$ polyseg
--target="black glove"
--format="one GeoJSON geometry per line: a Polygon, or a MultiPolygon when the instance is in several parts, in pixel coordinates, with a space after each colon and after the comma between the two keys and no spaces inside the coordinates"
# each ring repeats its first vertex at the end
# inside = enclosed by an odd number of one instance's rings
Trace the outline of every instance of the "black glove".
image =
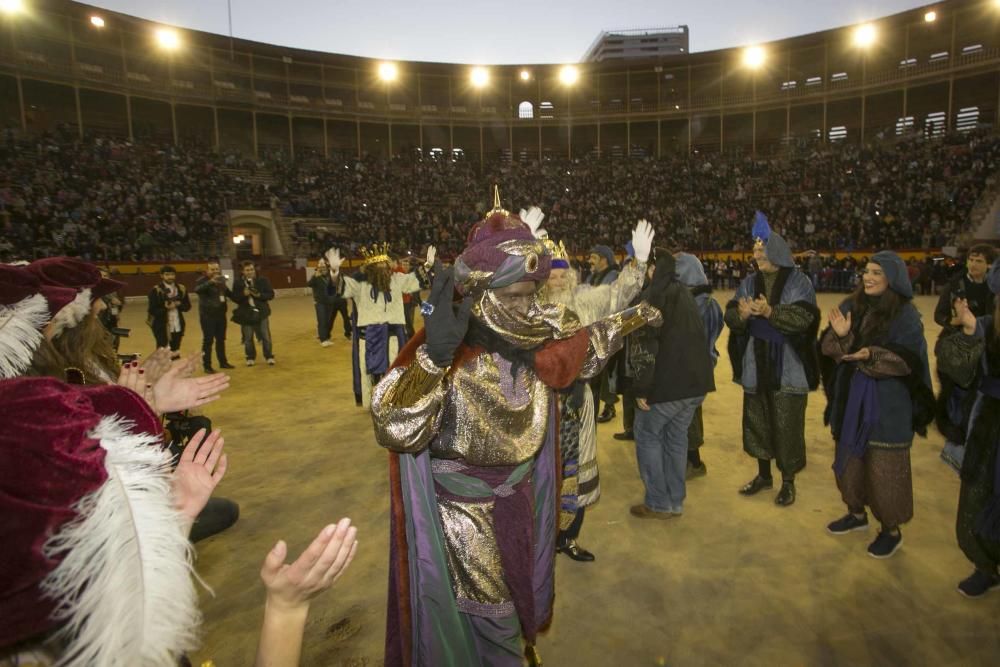
{"type": "Polygon", "coordinates": [[[432,306],[432,312],[424,318],[426,335],[426,353],[436,366],[444,368],[451,364],[457,349],[464,339],[467,330],[473,302],[472,297],[466,297],[456,311],[452,304],[452,298],[454,291],[454,279],[452,269],[442,270],[440,262],[436,262],[434,276],[428,303],[432,306]]]}

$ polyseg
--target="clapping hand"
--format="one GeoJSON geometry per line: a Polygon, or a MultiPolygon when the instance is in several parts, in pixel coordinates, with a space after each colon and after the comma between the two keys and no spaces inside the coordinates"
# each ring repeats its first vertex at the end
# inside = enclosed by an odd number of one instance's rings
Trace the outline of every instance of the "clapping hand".
{"type": "Polygon", "coordinates": [[[197,353],[179,363],[173,365],[152,387],[153,408],[161,414],[186,410],[202,406],[218,399],[221,393],[229,388],[230,378],[222,373],[196,377],[190,377],[201,353],[197,353]]]}
{"type": "Polygon", "coordinates": [[[638,221],[636,226],[632,233],[631,241],[636,260],[640,263],[646,263],[649,258],[655,233],[651,224],[644,219],[638,221]]]}
{"type": "Polygon", "coordinates": [[[227,468],[227,455],[223,453],[224,441],[218,429],[207,435],[205,429],[201,429],[190,438],[181,456],[172,478],[172,487],[175,506],[192,523],[204,508],[216,487],[225,475],[227,468]]]}
{"type": "Polygon", "coordinates": [[[762,295],[750,302],[751,315],[768,318],[772,312],[772,308],[769,304],[765,296],[762,295]]]}
{"type": "Polygon", "coordinates": [[[748,320],[753,315],[752,308],[753,301],[748,297],[742,297],[737,302],[739,313],[741,320],[748,320]]]}
{"type": "Polygon", "coordinates": [[[851,312],[848,312],[846,316],[842,313],[839,307],[835,307],[829,311],[828,318],[831,327],[836,335],[841,338],[845,337],[851,332],[852,320],[851,312]]]}
{"type": "Polygon", "coordinates": [[[850,362],[859,361],[866,361],[871,359],[871,350],[867,347],[863,347],[853,353],[847,354],[842,357],[841,360],[850,362]]]}
{"type": "Polygon", "coordinates": [[[162,348],[158,348],[141,362],[139,366],[144,371],[146,382],[154,385],[171,366],[171,351],[169,347],[162,348]]]}
{"type": "Polygon", "coordinates": [[[977,325],[977,319],[975,315],[969,308],[967,299],[959,298],[954,301],[955,318],[958,322],[956,323],[963,328],[964,333],[971,336],[975,333],[977,325]]]}
{"type": "Polygon", "coordinates": [[[351,526],[351,519],[345,518],[336,523],[326,526],[299,557],[290,565],[285,563],[288,549],[284,541],[280,539],[267,555],[259,574],[267,590],[267,604],[276,606],[284,610],[308,609],[310,601],[333,584],[349,566],[357,550],[356,527],[351,526]]]}

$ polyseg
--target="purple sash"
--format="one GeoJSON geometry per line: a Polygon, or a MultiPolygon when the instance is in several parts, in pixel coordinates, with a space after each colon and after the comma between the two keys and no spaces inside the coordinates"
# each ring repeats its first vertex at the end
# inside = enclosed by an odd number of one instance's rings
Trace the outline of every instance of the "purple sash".
{"type": "Polygon", "coordinates": [[[877,380],[855,369],[851,382],[840,434],[836,447],[836,453],[833,468],[838,478],[844,474],[849,458],[861,459],[865,454],[869,437],[880,416],[880,410],[877,391],[877,380]]]}

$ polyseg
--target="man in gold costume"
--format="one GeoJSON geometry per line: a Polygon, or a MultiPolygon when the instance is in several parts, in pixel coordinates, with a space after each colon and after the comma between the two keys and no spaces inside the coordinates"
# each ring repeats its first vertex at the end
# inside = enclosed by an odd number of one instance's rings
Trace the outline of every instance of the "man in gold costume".
{"type": "Polygon", "coordinates": [[[386,665],[481,666],[537,664],[536,637],[551,617],[560,473],[557,460],[557,392],[577,379],[596,376],[630,332],[648,323],[660,324],[659,312],[643,304],[584,326],[563,306],[538,302],[537,285],[550,274],[551,256],[520,218],[501,209],[498,201],[493,211],[470,231],[466,250],[447,271],[437,263],[429,303],[424,305],[425,329],[417,333],[372,395],[372,414],[377,442],[390,451],[391,522],[389,603],[386,642],[386,665]],[[452,305],[456,289],[463,298],[460,306],[452,305]]]}

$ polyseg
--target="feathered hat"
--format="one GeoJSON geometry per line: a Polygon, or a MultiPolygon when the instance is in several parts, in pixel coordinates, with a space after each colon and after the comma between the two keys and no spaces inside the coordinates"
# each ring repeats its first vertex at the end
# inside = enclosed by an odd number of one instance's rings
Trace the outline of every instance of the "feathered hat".
{"type": "Polygon", "coordinates": [[[55,327],[55,335],[80,323],[90,311],[91,304],[95,300],[124,288],[125,283],[102,276],[99,269],[94,265],[77,258],[65,257],[53,257],[37,260],[23,268],[34,274],[43,285],[73,289],[78,291],[73,303],[59,312],[53,319],[55,327]]]}
{"type": "Polygon", "coordinates": [[[455,262],[454,271],[456,287],[465,294],[486,290],[503,288],[522,281],[541,281],[547,279],[551,266],[551,256],[543,241],[536,239],[528,225],[518,216],[503,209],[500,202],[499,188],[494,189],[494,207],[485,218],[472,228],[467,239],[467,247],[455,262]]]}
{"type": "Polygon", "coordinates": [[[795,264],[793,256],[787,242],[778,234],[770,228],[767,217],[760,211],[756,211],[752,231],[752,236],[755,248],[763,248],[768,260],[774,265],[779,267],[794,268],[795,264]]]}
{"type": "Polygon", "coordinates": [[[0,541],[4,546],[4,566],[0,570],[0,649],[55,633],[62,650],[57,664],[78,667],[93,665],[176,665],[179,654],[196,648],[195,633],[200,621],[190,567],[190,548],[183,519],[172,503],[170,453],[162,447],[162,432],[157,417],[137,394],[116,385],[72,386],[50,378],[23,378],[0,381],[0,402],[4,407],[4,427],[0,432],[0,541]]]}
{"type": "Polygon", "coordinates": [[[34,353],[43,338],[42,331],[54,315],[73,302],[77,294],[75,290],[42,285],[34,275],[19,266],[0,265],[0,378],[5,379],[16,377],[30,366],[34,353]]]}

